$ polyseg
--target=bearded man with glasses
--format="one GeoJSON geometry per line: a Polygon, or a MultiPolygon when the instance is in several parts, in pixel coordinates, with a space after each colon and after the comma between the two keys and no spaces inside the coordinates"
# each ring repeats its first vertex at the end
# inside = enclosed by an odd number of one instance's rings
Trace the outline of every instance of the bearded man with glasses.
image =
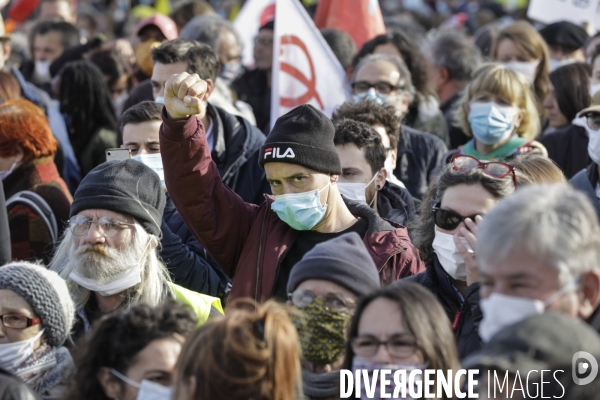
{"type": "Polygon", "coordinates": [[[172,284],[168,270],[159,258],[157,252],[161,234],[160,226],[165,205],[165,196],[159,176],[147,166],[135,160],[106,162],[93,169],[82,181],[75,194],[70,213],[69,228],[65,233],[49,266],[66,280],[79,317],[74,329],[75,338],[88,330],[93,322],[101,316],[117,309],[127,307],[133,303],[144,302],[154,307],[173,297],[179,301],[197,306],[199,323],[205,322],[210,315],[223,313],[219,299],[197,293],[172,284]]]}

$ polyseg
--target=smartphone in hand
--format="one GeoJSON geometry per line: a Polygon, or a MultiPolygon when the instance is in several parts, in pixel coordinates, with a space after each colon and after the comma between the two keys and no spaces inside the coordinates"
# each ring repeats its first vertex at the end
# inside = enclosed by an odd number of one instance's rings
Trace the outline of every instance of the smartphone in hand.
{"type": "Polygon", "coordinates": [[[121,161],[126,160],[131,158],[131,153],[130,149],[126,148],[110,148],[105,151],[106,157],[106,161],[121,161]]]}

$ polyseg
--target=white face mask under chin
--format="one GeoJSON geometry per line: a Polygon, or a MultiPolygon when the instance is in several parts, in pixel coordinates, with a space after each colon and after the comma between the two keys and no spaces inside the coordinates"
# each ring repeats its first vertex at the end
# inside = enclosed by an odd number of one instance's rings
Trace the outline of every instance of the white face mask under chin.
{"type": "Polygon", "coordinates": [[[108,282],[101,283],[94,279],[90,279],[82,276],[74,269],[70,274],[69,279],[83,287],[104,297],[115,295],[140,283],[142,270],[141,263],[151,242],[151,239],[149,239],[144,251],[136,264],[112,277],[108,282]]]}
{"type": "Polygon", "coordinates": [[[31,338],[17,342],[0,344],[0,367],[9,371],[10,372],[14,372],[21,363],[22,363],[34,353],[34,345],[37,340],[40,339],[44,332],[43,328],[38,334],[31,338]]]}
{"type": "MultiPolygon", "coordinates": [[[[455,244],[453,239],[453,235],[441,232],[435,229],[435,237],[432,245],[433,249],[437,256],[440,263],[446,272],[454,279],[458,281],[467,281],[466,265],[455,244]]],[[[470,251],[471,248],[465,238],[461,237],[461,240],[470,251]]]]}
{"type": "MultiPolygon", "coordinates": [[[[366,189],[374,182],[377,177],[377,172],[370,181],[366,184],[362,183],[354,183],[338,182],[338,188],[340,193],[349,199],[365,204],[367,204],[366,197],[366,189]]],[[[367,205],[371,206],[375,198],[374,195],[372,202],[367,205]]]]}
{"type": "Polygon", "coordinates": [[[16,166],[17,162],[15,160],[8,171],[0,171],[0,180],[3,180],[11,174],[14,170],[16,166]]]}
{"type": "Polygon", "coordinates": [[[488,298],[480,300],[480,306],[483,313],[483,318],[479,326],[479,335],[483,342],[487,342],[501,330],[535,315],[539,315],[543,314],[546,308],[563,295],[573,290],[577,287],[577,281],[572,281],[564,286],[559,290],[544,301],[505,295],[498,293],[492,293],[488,298]]]}
{"type": "Polygon", "coordinates": [[[148,380],[144,380],[140,383],[135,382],[112,368],[110,370],[112,374],[127,384],[138,389],[138,393],[135,400],[170,400],[172,396],[172,388],[164,386],[148,380]]]}

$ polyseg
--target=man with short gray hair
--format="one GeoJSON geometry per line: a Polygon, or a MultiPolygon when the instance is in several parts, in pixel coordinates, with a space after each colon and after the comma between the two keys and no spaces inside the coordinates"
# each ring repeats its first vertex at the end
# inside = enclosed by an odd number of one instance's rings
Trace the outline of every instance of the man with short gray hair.
{"type": "Polygon", "coordinates": [[[525,187],[497,204],[484,218],[477,233],[477,255],[479,267],[480,305],[483,315],[479,328],[479,335],[485,343],[499,331],[530,316],[549,310],[566,314],[574,318],[585,320],[596,329],[600,330],[600,313],[597,309],[600,302],[600,225],[594,209],[585,195],[564,184],[525,187]]]}
{"type": "Polygon", "coordinates": [[[445,31],[429,42],[424,53],[427,64],[427,72],[430,85],[436,92],[440,100],[440,109],[444,114],[448,127],[450,139],[450,148],[455,148],[466,143],[469,139],[460,128],[452,126],[452,115],[460,93],[471,80],[474,72],[481,62],[481,56],[479,51],[465,35],[459,32],[449,32],[445,31]]]}

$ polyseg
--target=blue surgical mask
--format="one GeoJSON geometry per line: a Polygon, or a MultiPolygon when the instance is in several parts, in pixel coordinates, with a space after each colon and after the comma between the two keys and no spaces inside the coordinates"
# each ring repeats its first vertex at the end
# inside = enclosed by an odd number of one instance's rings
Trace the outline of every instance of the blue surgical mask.
{"type": "Polygon", "coordinates": [[[4,180],[7,177],[13,172],[15,168],[17,163],[16,160],[15,160],[12,165],[8,171],[0,171],[0,180],[4,180]]]}
{"type": "Polygon", "coordinates": [[[167,387],[148,380],[143,380],[139,383],[132,380],[112,368],[110,368],[111,373],[121,380],[129,385],[138,389],[138,395],[136,396],[136,400],[171,400],[173,392],[171,387],[167,387]]]}
{"type": "Polygon", "coordinates": [[[514,107],[503,106],[493,102],[475,102],[470,104],[470,110],[468,120],[475,139],[480,142],[487,145],[491,145],[500,143],[507,139],[512,133],[514,125],[514,117],[518,114],[519,110],[514,107]]]}
{"type": "Polygon", "coordinates": [[[383,105],[387,104],[389,100],[388,95],[378,93],[374,88],[370,88],[368,91],[358,94],[353,95],[353,101],[356,103],[366,100],[372,101],[379,105],[383,105]]]}
{"type": "Polygon", "coordinates": [[[276,212],[279,218],[295,230],[311,230],[315,225],[321,221],[325,214],[328,205],[321,206],[320,196],[320,192],[328,188],[330,184],[329,183],[322,189],[316,189],[311,191],[300,193],[295,193],[279,195],[274,196],[275,200],[271,205],[271,209],[276,212]]]}
{"type": "Polygon", "coordinates": [[[228,85],[229,85],[239,76],[242,71],[242,65],[238,62],[231,62],[224,65],[220,74],[220,78],[228,85]]]}

